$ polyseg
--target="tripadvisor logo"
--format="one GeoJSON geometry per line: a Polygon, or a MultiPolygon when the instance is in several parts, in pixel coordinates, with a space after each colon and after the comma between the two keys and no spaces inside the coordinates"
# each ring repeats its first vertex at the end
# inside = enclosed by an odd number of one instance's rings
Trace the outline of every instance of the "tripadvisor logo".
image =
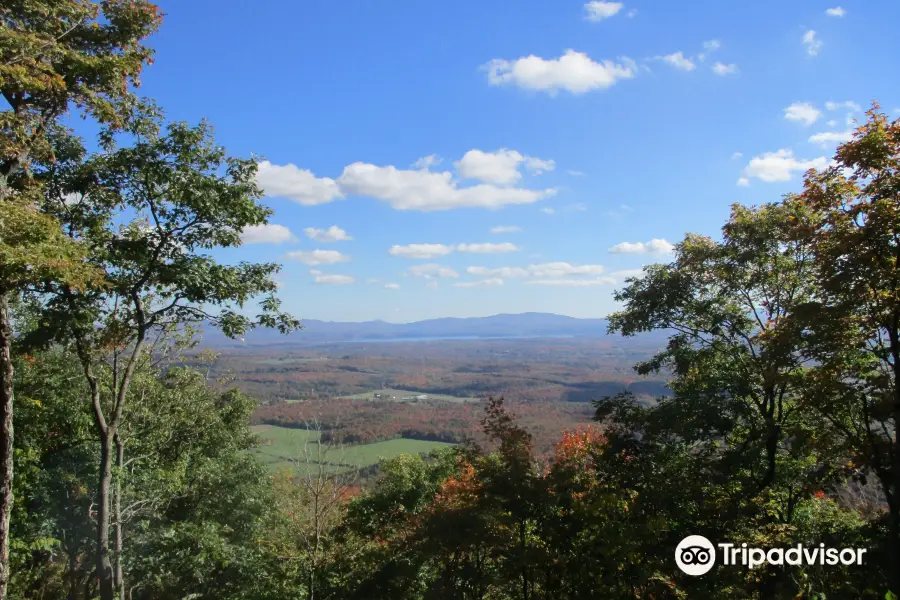
{"type": "Polygon", "coordinates": [[[676,548],[675,553],[676,564],[684,573],[694,576],[702,575],[710,571],[719,557],[722,565],[729,566],[743,566],[752,569],[762,565],[794,566],[805,565],[862,565],[866,549],[842,548],[826,548],[824,543],[809,547],[800,544],[787,548],[772,548],[768,549],[752,548],[745,543],[738,545],[727,541],[715,545],[703,536],[692,535],[683,539],[676,548]]]}

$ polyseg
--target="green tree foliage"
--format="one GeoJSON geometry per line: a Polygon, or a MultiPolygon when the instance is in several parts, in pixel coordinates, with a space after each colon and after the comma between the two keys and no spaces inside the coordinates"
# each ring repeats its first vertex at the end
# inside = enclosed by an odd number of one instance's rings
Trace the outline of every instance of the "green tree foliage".
{"type": "Polygon", "coordinates": [[[816,264],[815,279],[817,293],[797,314],[790,333],[805,340],[805,352],[817,365],[809,374],[808,404],[829,420],[835,437],[848,447],[848,465],[861,479],[874,474],[889,509],[886,522],[893,592],[900,594],[900,393],[900,121],[890,122],[875,104],[868,113],[868,119],[836,153],[834,165],[825,170],[806,174],[803,191],[795,200],[817,216],[812,222],[794,224],[794,238],[811,246],[816,264]]]}
{"type": "MultiPolygon", "coordinates": [[[[121,484],[121,510],[116,516],[124,540],[115,558],[122,566],[129,599],[263,598],[267,592],[265,573],[279,574],[277,562],[261,541],[271,520],[272,490],[264,470],[247,451],[255,441],[247,426],[254,403],[238,392],[215,390],[200,371],[174,366],[162,371],[145,362],[137,370],[132,388],[142,401],[131,405],[122,437],[131,458],[115,472],[115,481],[121,484]]],[[[94,555],[98,489],[96,457],[100,451],[90,408],[81,400],[87,387],[74,356],[54,349],[22,361],[17,372],[23,406],[20,416],[27,432],[18,438],[17,518],[14,525],[12,597],[94,598],[97,592],[94,555]]]]}
{"type": "Polygon", "coordinates": [[[57,121],[74,105],[104,126],[103,140],[110,143],[112,132],[122,124],[133,100],[128,85],[137,85],[140,72],[153,53],[140,42],[157,28],[161,17],[156,6],[142,0],[107,0],[98,4],[82,0],[16,0],[0,6],[0,91],[7,106],[0,110],[0,598],[4,598],[8,577],[8,533],[12,502],[13,455],[13,381],[12,332],[9,310],[10,299],[24,286],[49,280],[64,281],[77,288],[86,283],[78,247],[60,234],[58,224],[37,210],[41,192],[29,176],[32,161],[46,164],[54,162],[51,137],[65,133],[57,121]]]}
{"type": "Polygon", "coordinates": [[[255,182],[256,162],[230,157],[214,143],[208,125],[171,124],[164,134],[157,134],[150,118],[139,120],[135,144],[82,160],[76,147],[67,154],[68,159],[39,175],[47,180],[47,208],[61,221],[71,237],[82,241],[87,251],[87,262],[104,273],[103,285],[81,291],[64,284],[42,291],[44,310],[33,336],[71,345],[82,366],[100,445],[97,557],[102,599],[112,600],[115,588],[124,597],[126,584],[120,568],[110,559],[110,524],[113,512],[112,465],[125,462],[120,434],[136,368],[193,322],[218,326],[229,336],[242,335],[248,328],[260,326],[276,327],[286,333],[299,327],[299,322],[280,310],[273,275],[281,268],[275,264],[220,265],[205,252],[210,248],[238,246],[243,228],[264,223],[271,211],[258,203],[262,193],[255,182]],[[239,312],[248,302],[263,295],[255,321],[239,312]],[[133,218],[121,224],[122,213],[133,218]]]}

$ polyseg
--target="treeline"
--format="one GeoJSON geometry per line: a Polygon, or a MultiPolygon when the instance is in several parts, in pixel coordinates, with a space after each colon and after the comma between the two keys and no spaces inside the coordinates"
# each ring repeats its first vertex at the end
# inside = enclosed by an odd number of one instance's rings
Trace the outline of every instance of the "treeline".
{"type": "MultiPolygon", "coordinates": [[[[480,424],[483,402],[454,402],[424,401],[420,402],[370,401],[331,398],[326,400],[298,402],[260,406],[253,414],[252,423],[307,429],[312,428],[323,429],[324,440],[350,444],[362,444],[401,438],[458,443],[470,439],[483,440],[480,424]]],[[[510,407],[518,420],[534,437],[538,454],[545,455],[550,452],[562,432],[590,419],[591,413],[588,406],[559,403],[514,402],[510,407]]]]}

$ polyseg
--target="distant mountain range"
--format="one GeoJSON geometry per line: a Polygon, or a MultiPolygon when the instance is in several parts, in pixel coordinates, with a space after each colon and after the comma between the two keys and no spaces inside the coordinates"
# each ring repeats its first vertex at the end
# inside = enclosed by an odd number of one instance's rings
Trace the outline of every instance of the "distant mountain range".
{"type": "Polygon", "coordinates": [[[336,322],[313,320],[303,320],[303,330],[287,336],[280,335],[276,331],[260,329],[249,332],[244,341],[228,339],[212,327],[206,329],[203,336],[203,346],[264,345],[282,344],[299,345],[361,341],[435,339],[514,338],[569,337],[607,337],[607,319],[582,319],[547,313],[523,313],[519,314],[503,314],[480,318],[441,318],[403,324],[395,324],[382,321],[350,322],[336,322]]]}

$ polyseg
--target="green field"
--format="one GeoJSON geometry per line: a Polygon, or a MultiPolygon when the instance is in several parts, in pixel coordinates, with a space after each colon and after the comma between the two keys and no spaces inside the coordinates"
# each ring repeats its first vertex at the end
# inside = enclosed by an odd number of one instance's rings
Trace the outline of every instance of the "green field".
{"type": "Polygon", "coordinates": [[[453,446],[447,443],[404,439],[396,439],[364,445],[356,445],[326,450],[318,445],[319,432],[266,425],[260,425],[250,428],[259,436],[261,441],[271,440],[271,442],[260,445],[256,452],[261,461],[272,471],[282,468],[293,470],[298,464],[307,464],[316,469],[322,467],[331,472],[336,472],[365,467],[378,463],[380,459],[388,459],[404,454],[426,453],[438,448],[453,446]]]}
{"type": "Polygon", "coordinates": [[[345,398],[356,400],[380,400],[401,402],[404,397],[414,397],[424,395],[428,398],[424,400],[404,400],[408,402],[411,401],[424,402],[437,401],[463,403],[472,402],[479,402],[479,398],[469,397],[459,397],[441,394],[436,394],[425,392],[416,392],[407,390],[391,389],[382,389],[349,396],[345,396],[345,398]],[[377,399],[373,396],[377,393],[388,397],[377,399]]]}

